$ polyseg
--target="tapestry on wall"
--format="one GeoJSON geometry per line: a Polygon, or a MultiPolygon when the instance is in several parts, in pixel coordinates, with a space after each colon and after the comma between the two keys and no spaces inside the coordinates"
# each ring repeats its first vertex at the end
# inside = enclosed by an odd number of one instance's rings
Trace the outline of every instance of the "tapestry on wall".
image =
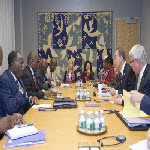
{"type": "Polygon", "coordinates": [[[91,12],[87,13],[83,13],[38,13],[38,53],[40,59],[44,58],[47,59],[48,63],[50,62],[50,59],[54,57],[57,61],[57,65],[56,72],[58,77],[62,82],[63,76],[64,78],[64,73],[67,69],[68,63],[68,59],[72,59],[74,62],[74,71],[75,69],[79,78],[83,70],[84,62],[89,59],[92,63],[92,69],[96,78],[98,77],[98,73],[103,66],[102,61],[102,57],[106,55],[112,55],[112,12],[91,12]]]}

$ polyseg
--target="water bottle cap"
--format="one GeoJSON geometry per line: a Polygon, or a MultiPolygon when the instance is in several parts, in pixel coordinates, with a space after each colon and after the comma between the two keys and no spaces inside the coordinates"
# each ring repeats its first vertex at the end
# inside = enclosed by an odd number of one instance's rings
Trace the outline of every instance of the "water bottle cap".
{"type": "Polygon", "coordinates": [[[83,115],[84,111],[84,110],[80,110],[80,111],[83,115]]]}
{"type": "Polygon", "coordinates": [[[97,111],[95,111],[95,114],[98,115],[100,113],[97,111]]]}
{"type": "Polygon", "coordinates": [[[103,114],[103,110],[100,110],[100,113],[103,114]]]}

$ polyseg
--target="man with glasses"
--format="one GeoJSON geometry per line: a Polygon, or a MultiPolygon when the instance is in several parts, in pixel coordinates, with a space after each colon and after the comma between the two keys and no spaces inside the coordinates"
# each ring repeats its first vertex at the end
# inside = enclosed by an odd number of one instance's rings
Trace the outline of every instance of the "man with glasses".
{"type": "Polygon", "coordinates": [[[38,102],[38,100],[36,97],[32,97],[28,98],[26,92],[24,85],[21,79],[21,77],[23,74],[24,65],[24,61],[22,56],[19,52],[15,51],[13,51],[9,53],[8,58],[8,65],[9,65],[8,69],[4,72],[0,78],[0,107],[1,105],[0,113],[2,116],[3,117],[7,115],[5,114],[11,115],[15,113],[25,114],[26,112],[32,105],[33,104],[38,102]]]}
{"type": "Polygon", "coordinates": [[[58,86],[62,85],[61,84],[61,82],[59,81],[55,71],[57,66],[57,62],[56,59],[52,58],[50,62],[49,68],[47,70],[47,74],[46,74],[49,79],[50,77],[51,81],[51,87],[58,86]]]}
{"type": "Polygon", "coordinates": [[[126,58],[125,53],[122,49],[118,49],[118,51],[117,49],[114,55],[114,64],[117,70],[119,70],[119,75],[118,88],[116,89],[109,87],[108,90],[112,95],[117,97],[121,97],[121,96],[117,94],[123,94],[123,89],[128,90],[126,91],[130,91],[134,89],[135,85],[135,83],[136,79],[135,74],[132,69],[130,65],[126,63],[125,56],[126,58]]]}
{"type": "Polygon", "coordinates": [[[46,91],[44,90],[42,86],[41,87],[37,79],[36,74],[39,64],[39,58],[37,53],[32,51],[31,51],[28,56],[27,59],[27,65],[24,70],[22,78],[24,84],[27,92],[28,96],[35,96],[39,99],[44,98],[44,96],[51,96],[51,92],[52,92],[50,89],[46,91]]]}

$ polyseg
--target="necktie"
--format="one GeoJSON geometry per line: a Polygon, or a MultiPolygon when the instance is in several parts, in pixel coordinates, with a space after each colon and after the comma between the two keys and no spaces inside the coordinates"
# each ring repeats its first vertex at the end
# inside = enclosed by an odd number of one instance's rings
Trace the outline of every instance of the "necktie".
{"type": "Polygon", "coordinates": [[[21,85],[19,80],[16,80],[16,82],[18,86],[19,90],[21,87],[21,85]]]}
{"type": "Polygon", "coordinates": [[[138,76],[137,88],[137,92],[138,91],[140,84],[140,76],[138,76]]]}
{"type": "Polygon", "coordinates": [[[37,90],[36,78],[35,74],[34,75],[35,86],[37,90]]]}

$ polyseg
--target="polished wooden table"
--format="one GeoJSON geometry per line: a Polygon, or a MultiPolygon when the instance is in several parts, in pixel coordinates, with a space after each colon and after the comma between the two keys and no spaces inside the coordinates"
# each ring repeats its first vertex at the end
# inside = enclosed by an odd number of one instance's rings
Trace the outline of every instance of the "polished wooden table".
{"type": "MultiPolygon", "coordinates": [[[[100,149],[105,150],[128,150],[130,145],[134,144],[146,138],[146,131],[130,131],[121,121],[115,114],[105,114],[105,117],[106,125],[108,128],[107,132],[105,134],[96,136],[89,136],[80,134],[77,130],[78,121],[78,117],[82,108],[85,112],[90,111],[94,111],[104,109],[102,110],[110,109],[114,109],[120,111],[122,110],[122,106],[117,105],[113,104],[108,101],[103,101],[102,99],[101,103],[101,107],[85,107],[85,102],[80,101],[76,102],[78,103],[78,108],[68,109],[59,109],[56,111],[38,111],[38,109],[34,109],[32,108],[24,115],[24,119],[29,123],[33,123],[36,128],[40,131],[41,130],[45,130],[46,142],[45,144],[40,144],[22,148],[10,148],[13,150],[19,149],[26,150],[78,150],[78,144],[85,142],[91,142],[96,143],[97,139],[99,139],[106,136],[113,136],[122,135],[126,136],[127,140],[123,143],[115,146],[103,147],[100,149]]],[[[71,87],[58,87],[58,89],[62,91],[62,96],[64,97],[68,97],[75,98],[76,94],[76,91],[75,84],[70,84],[71,87]]],[[[0,142],[0,150],[4,149],[3,147],[7,138],[6,135],[0,142]]],[[[40,103],[47,104],[53,104],[53,100],[40,100],[40,103]]],[[[98,97],[93,97],[93,91],[97,91],[95,90],[97,89],[94,88],[90,89],[91,99],[91,100],[98,99],[98,97]]],[[[115,142],[116,141],[112,138],[103,141],[104,144],[111,144],[111,142],[115,142]]],[[[84,84],[85,89],[89,85],[85,84],[84,84]]]]}

